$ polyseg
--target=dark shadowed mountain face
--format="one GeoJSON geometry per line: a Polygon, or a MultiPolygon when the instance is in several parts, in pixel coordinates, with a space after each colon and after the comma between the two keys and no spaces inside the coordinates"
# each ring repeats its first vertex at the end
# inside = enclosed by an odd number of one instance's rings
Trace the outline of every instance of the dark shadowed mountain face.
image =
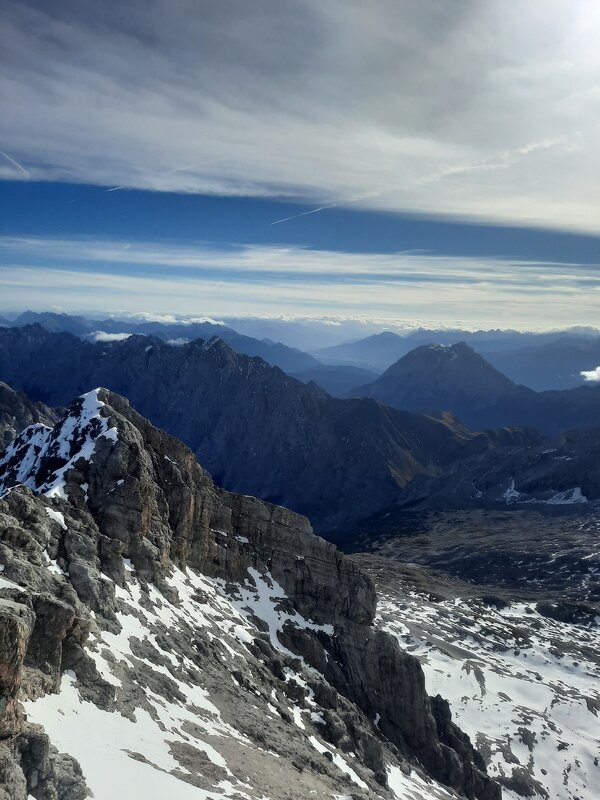
{"type": "Polygon", "coordinates": [[[523,384],[537,391],[560,389],[569,389],[581,386],[585,383],[580,371],[591,371],[600,365],[600,338],[592,337],[560,337],[554,342],[509,351],[481,353],[487,360],[516,383],[523,384]]]}
{"type": "Polygon", "coordinates": [[[228,326],[207,321],[187,324],[181,323],[164,323],[155,321],[107,319],[103,320],[93,320],[80,316],[74,316],[49,312],[42,313],[27,311],[20,315],[13,324],[19,326],[38,324],[51,333],[67,332],[93,341],[98,333],[111,335],[118,334],[137,334],[156,337],[170,343],[182,344],[199,338],[208,339],[216,335],[231,346],[237,352],[252,356],[259,356],[269,363],[288,372],[295,372],[317,367],[320,362],[314,357],[295,348],[269,340],[261,340],[240,334],[228,326]]]}
{"type": "Polygon", "coordinates": [[[8,445],[23,428],[36,424],[53,425],[58,419],[59,413],[40,402],[33,403],[25,394],[16,391],[6,384],[0,381],[0,453],[8,445]]]}
{"type": "Polygon", "coordinates": [[[473,434],[450,417],[439,419],[394,410],[369,399],[335,400],[313,384],[307,386],[260,360],[235,353],[219,339],[173,347],[150,337],[133,336],[124,341],[92,345],[69,334],[49,334],[38,326],[0,330],[0,377],[32,397],[57,406],[97,385],[104,385],[128,397],[151,421],[184,440],[224,488],[256,495],[306,514],[320,530],[331,530],[351,519],[361,519],[393,503],[401,489],[418,474],[436,473],[444,465],[480,449],[496,448],[496,440],[488,434],[473,434]]]}
{"type": "Polygon", "coordinates": [[[357,387],[373,381],[377,378],[377,373],[372,371],[351,366],[337,365],[322,365],[300,372],[291,375],[304,383],[313,381],[334,397],[346,397],[357,387]]]}
{"type": "Polygon", "coordinates": [[[395,363],[370,385],[356,389],[357,394],[365,394],[398,408],[423,411],[451,410],[459,416],[466,412],[470,421],[476,418],[478,413],[489,413],[489,408],[508,398],[525,397],[533,393],[516,385],[492,366],[466,344],[461,343],[450,346],[431,344],[416,348],[395,363]]]}
{"type": "Polygon", "coordinates": [[[572,428],[597,427],[600,423],[600,387],[584,386],[572,390],[536,392],[524,386],[517,386],[465,343],[450,346],[430,345],[417,348],[402,358],[371,384],[357,389],[356,393],[372,397],[399,409],[428,413],[438,410],[449,410],[471,428],[478,429],[512,426],[534,427],[544,433],[553,435],[572,428]]]}

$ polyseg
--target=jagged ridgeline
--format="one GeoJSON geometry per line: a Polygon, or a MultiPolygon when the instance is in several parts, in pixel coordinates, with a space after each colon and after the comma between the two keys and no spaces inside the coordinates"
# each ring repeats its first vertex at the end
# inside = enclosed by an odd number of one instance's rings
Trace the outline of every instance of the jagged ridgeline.
{"type": "Polygon", "coordinates": [[[427,696],[420,662],[400,649],[395,638],[372,626],[377,602],[370,578],[331,544],[314,535],[306,519],[288,510],[217,488],[188,448],[135,413],[121,396],[97,389],[77,399],[52,428],[37,418],[8,445],[0,461],[0,797],[15,800],[79,800],[92,793],[97,800],[175,798],[179,800],[357,798],[425,800],[460,796],[488,800],[500,798],[501,788],[486,775],[483,761],[464,733],[452,723],[446,701],[427,696]]]}

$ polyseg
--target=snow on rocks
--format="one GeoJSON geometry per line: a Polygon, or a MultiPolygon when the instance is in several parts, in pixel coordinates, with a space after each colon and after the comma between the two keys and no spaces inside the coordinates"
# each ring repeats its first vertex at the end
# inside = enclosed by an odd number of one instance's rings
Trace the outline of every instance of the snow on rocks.
{"type": "Polygon", "coordinates": [[[550,505],[566,505],[583,503],[587,503],[588,501],[587,497],[582,492],[581,487],[574,487],[576,488],[556,493],[545,502],[550,505]]]}
{"type": "Polygon", "coordinates": [[[66,531],[67,530],[67,526],[64,519],[64,515],[60,512],[56,510],[46,506],[45,511],[49,518],[58,523],[61,528],[66,531]]]}
{"type": "MultiPolygon", "coordinates": [[[[260,633],[257,618],[268,626],[268,640],[284,657],[287,652],[277,635],[285,623],[325,629],[277,607],[286,601],[285,592],[270,575],[250,569],[250,578],[242,588],[193,571],[173,568],[165,583],[177,594],[167,598],[155,588],[139,582],[134,569],[125,569],[125,586],[113,585],[119,611],[117,617],[120,630],[97,628],[88,639],[87,649],[102,682],[115,694],[115,701],[105,705],[93,702],[77,674],[65,672],[59,692],[25,703],[29,721],[43,724],[54,745],[78,759],[96,800],[124,797],[158,800],[168,796],[179,799],[212,800],[231,798],[238,800],[274,800],[281,795],[256,777],[279,769],[284,776],[286,748],[304,748],[316,756],[325,754],[336,780],[307,770],[297,796],[334,796],[324,789],[327,782],[347,788],[347,796],[369,788],[348,754],[323,741],[318,730],[324,722],[304,675],[286,666],[279,690],[263,687],[251,652],[260,633]],[[299,705],[284,691],[289,681],[296,681],[307,695],[299,705]],[[276,730],[256,736],[257,726],[264,728],[265,714],[276,730]],[[233,678],[229,687],[223,685],[224,668],[233,678]],[[252,772],[252,763],[262,765],[252,772]]],[[[401,796],[417,800],[428,796],[418,793],[401,796]]],[[[398,796],[385,792],[367,796],[387,798],[398,796]]],[[[288,663],[299,664],[296,655],[288,663]]]]}
{"type": "Polygon", "coordinates": [[[503,797],[518,800],[520,787],[528,786],[532,796],[564,800],[595,800],[600,782],[600,737],[598,723],[600,704],[600,633],[597,626],[580,627],[546,618],[525,603],[516,603],[502,611],[474,600],[434,600],[422,591],[408,591],[397,597],[388,592],[380,598],[378,621],[383,629],[396,635],[401,645],[422,661],[429,695],[441,694],[449,700],[453,717],[484,755],[490,775],[506,780],[503,797]]]}
{"type": "Polygon", "coordinates": [[[252,580],[252,585],[247,581],[239,587],[240,600],[234,602],[234,606],[246,615],[249,613],[261,619],[267,624],[271,643],[274,648],[284,652],[293,657],[298,657],[285,648],[281,642],[278,635],[287,622],[302,628],[333,634],[333,625],[318,625],[304,618],[296,611],[289,612],[284,610],[284,604],[288,599],[284,590],[270,574],[263,575],[251,566],[248,571],[252,580]]]}
{"type": "Polygon", "coordinates": [[[436,784],[426,781],[414,771],[408,776],[397,766],[388,764],[387,771],[388,785],[394,794],[397,800],[417,800],[421,798],[428,800],[455,800],[456,796],[455,794],[436,784]]]}
{"type": "Polygon", "coordinates": [[[222,719],[219,709],[210,699],[195,665],[182,653],[175,654],[166,648],[165,637],[168,630],[191,631],[193,627],[218,629],[231,609],[206,577],[175,570],[169,582],[180,591],[180,604],[170,603],[152,586],[146,595],[130,570],[125,588],[114,586],[120,609],[118,620],[121,631],[98,630],[90,640],[88,654],[92,657],[101,679],[121,694],[119,705],[124,713],[99,707],[83,697],[75,675],[63,674],[60,692],[25,704],[29,719],[42,724],[56,746],[78,758],[96,800],[108,800],[117,797],[143,797],[147,800],[162,800],[165,796],[213,800],[230,797],[250,798],[241,783],[235,779],[214,742],[224,736],[250,747],[250,741],[222,719]],[[190,780],[193,775],[176,756],[193,743],[194,753],[201,753],[208,764],[212,764],[219,779],[209,788],[190,780]],[[138,703],[127,703],[125,695],[139,690],[135,683],[145,686],[138,703]],[[202,605],[192,598],[200,592],[210,593],[210,602],[202,605]]]}
{"type": "Polygon", "coordinates": [[[99,398],[99,388],[83,395],[71,405],[65,417],[53,429],[39,424],[26,427],[5,450],[0,461],[0,496],[15,485],[24,485],[36,492],[50,498],[65,498],[65,481],[67,472],[81,459],[90,460],[93,456],[97,441],[103,437],[114,443],[117,441],[117,429],[109,426],[109,419],[100,413],[104,404],[99,398]]]}
{"type": "MultiPolygon", "coordinates": [[[[518,491],[515,487],[515,481],[512,477],[508,486],[500,498],[508,505],[521,504],[539,504],[554,505],[558,506],[588,503],[588,499],[582,492],[581,487],[574,487],[566,490],[538,492],[534,495],[518,491]]],[[[475,500],[483,495],[479,490],[474,496],[475,500]]]]}

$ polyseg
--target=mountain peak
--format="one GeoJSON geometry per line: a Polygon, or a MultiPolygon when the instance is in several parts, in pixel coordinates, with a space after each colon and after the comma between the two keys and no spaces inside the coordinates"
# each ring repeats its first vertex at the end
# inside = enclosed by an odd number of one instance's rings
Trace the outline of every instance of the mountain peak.
{"type": "Polygon", "coordinates": [[[498,395],[510,392],[516,388],[515,384],[502,374],[465,342],[460,342],[455,344],[447,345],[433,343],[419,346],[401,358],[386,371],[375,383],[385,383],[401,381],[405,385],[410,381],[413,390],[419,387],[421,391],[441,385],[444,391],[457,390],[472,394],[498,395]]]}
{"type": "Polygon", "coordinates": [[[449,345],[432,343],[419,346],[401,358],[391,366],[375,381],[358,391],[400,409],[423,412],[450,410],[470,424],[472,409],[487,406],[490,402],[496,404],[506,398],[526,390],[518,387],[464,342],[449,345]]]}
{"type": "Polygon", "coordinates": [[[0,460],[0,496],[15,486],[21,484],[50,498],[55,497],[65,498],[66,473],[82,459],[88,461],[92,456],[99,438],[104,438],[114,443],[117,441],[117,428],[109,424],[109,420],[104,410],[106,404],[104,400],[109,394],[107,390],[98,388],[84,394],[71,404],[62,420],[52,428],[40,423],[33,424],[24,429],[6,449],[0,460]]]}

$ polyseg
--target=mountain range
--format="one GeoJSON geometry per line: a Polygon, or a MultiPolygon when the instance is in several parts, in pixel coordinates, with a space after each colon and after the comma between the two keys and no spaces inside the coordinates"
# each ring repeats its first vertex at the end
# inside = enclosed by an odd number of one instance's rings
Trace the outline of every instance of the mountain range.
{"type": "MultiPolygon", "coordinates": [[[[522,797],[593,800],[597,769],[590,743],[594,741],[600,671],[596,620],[600,599],[594,498],[600,498],[600,428],[568,431],[551,439],[533,430],[507,427],[475,434],[448,412],[431,415],[397,411],[369,398],[333,399],[314,384],[305,385],[259,359],[237,354],[217,337],[174,347],[151,335],[93,344],[68,333],[52,334],[37,325],[0,330],[0,375],[31,391],[32,397],[0,383],[0,788],[10,800],[84,800],[90,790],[98,800],[109,800],[124,790],[149,800],[170,796],[193,800],[311,800],[312,796],[391,800],[495,800],[522,797]],[[172,431],[176,426],[224,461],[244,461],[243,481],[278,480],[306,492],[347,550],[370,551],[347,557],[312,533],[308,520],[280,506],[220,488],[197,462],[198,455],[133,410],[125,398],[106,389],[87,389],[71,404],[66,392],[104,377],[137,397],[172,431]],[[309,457],[312,482],[297,467],[309,457]],[[385,476],[391,477],[390,492],[376,494],[385,476]]],[[[441,384],[426,397],[459,397],[483,409],[514,385],[466,345],[418,348],[402,368],[417,388],[436,373],[441,384]]]]}
{"type": "Polygon", "coordinates": [[[343,397],[372,381],[400,358],[419,346],[426,344],[450,345],[465,342],[514,382],[538,391],[573,388],[583,385],[582,372],[594,370],[600,363],[600,336],[597,329],[576,327],[561,332],[529,333],[507,330],[478,331],[421,329],[401,334],[385,331],[360,339],[319,348],[318,343],[331,337],[324,335],[333,330],[338,340],[341,335],[337,328],[350,331],[361,327],[315,321],[301,322],[236,318],[229,319],[227,323],[206,318],[148,320],[143,316],[115,317],[99,319],[61,313],[25,311],[10,321],[0,319],[0,327],[23,326],[36,323],[53,333],[68,332],[90,341],[112,341],[134,333],[154,336],[172,344],[183,344],[198,338],[208,339],[216,335],[240,353],[260,357],[306,383],[313,381],[335,397],[343,397]]]}
{"type": "Polygon", "coordinates": [[[259,356],[269,363],[289,372],[297,372],[307,370],[318,366],[320,362],[309,354],[281,343],[266,339],[261,340],[243,335],[223,324],[210,320],[173,323],[140,319],[125,319],[111,318],[98,320],[52,312],[38,312],[26,311],[19,315],[10,325],[20,327],[36,324],[53,333],[67,332],[90,341],[108,341],[134,334],[153,336],[174,344],[183,344],[198,338],[210,338],[216,334],[238,352],[252,356],[259,356]]]}
{"type": "Polygon", "coordinates": [[[448,346],[463,342],[467,344],[513,381],[538,391],[571,388],[582,385],[584,381],[579,372],[592,369],[600,364],[600,337],[595,329],[575,328],[564,332],[528,333],[506,330],[479,331],[473,332],[459,330],[451,331],[423,329],[403,335],[387,331],[359,340],[313,351],[317,358],[328,364],[338,364],[383,372],[399,359],[418,347],[433,344],[448,346]]]}
{"type": "Polygon", "coordinates": [[[495,367],[516,383],[525,385],[537,391],[574,388],[582,385],[583,379],[581,373],[585,371],[593,371],[600,363],[600,337],[585,337],[563,336],[548,343],[512,350],[490,352],[480,351],[482,355],[495,367]]]}
{"type": "Polygon", "coordinates": [[[592,385],[581,386],[573,389],[538,392],[514,383],[465,343],[452,345],[422,345],[400,359],[373,382],[355,390],[350,394],[371,397],[397,408],[418,412],[449,410],[470,427],[475,429],[514,426],[534,427],[545,434],[553,435],[572,428],[600,426],[600,387],[592,385]]]}
{"type": "MultiPolygon", "coordinates": [[[[540,500],[582,485],[582,471],[590,461],[583,443],[569,446],[570,470],[561,469],[563,461],[541,458],[544,451],[554,451],[557,443],[531,429],[524,429],[517,424],[542,422],[537,402],[545,396],[514,385],[465,345],[418,348],[389,377],[392,391],[398,385],[405,393],[380,398],[390,403],[409,405],[413,410],[398,410],[370,398],[335,399],[314,384],[305,385],[261,360],[236,353],[218,338],[175,347],[153,337],[133,335],[122,341],[89,343],[70,334],[50,334],[38,325],[0,330],[0,379],[27,393],[31,399],[60,407],[70,398],[101,384],[128,397],[153,422],[187,443],[219,484],[232,491],[252,494],[307,515],[322,533],[346,526],[398,504],[421,502],[429,492],[429,502],[449,501],[450,494],[470,505],[477,502],[495,504],[514,480],[518,490],[549,491],[540,500]],[[455,415],[440,412],[443,404],[475,426],[485,420],[498,430],[471,431],[455,415]],[[456,489],[456,475],[470,476],[459,491],[456,489]],[[513,427],[508,415],[520,413],[513,427]],[[579,484],[569,482],[569,474],[578,476],[579,484]]],[[[587,388],[551,393],[554,408],[563,409],[551,420],[554,431],[598,419],[597,389],[587,388]]],[[[589,500],[600,495],[593,476],[585,481],[589,500]]]]}
{"type": "MultiPolygon", "coordinates": [[[[420,473],[438,472],[442,466],[474,451],[496,447],[497,439],[486,434],[473,434],[450,417],[440,419],[398,411],[367,399],[335,400],[314,384],[305,385],[257,358],[237,354],[219,339],[200,340],[176,348],[154,338],[134,335],[123,341],[91,344],[69,334],[50,334],[38,325],[0,330],[0,378],[33,398],[56,407],[94,386],[103,385],[124,395],[155,424],[171,432],[191,447],[219,484],[231,490],[253,494],[308,515],[319,530],[333,529],[352,519],[368,516],[396,500],[399,490],[420,473]]],[[[500,438],[508,444],[523,437],[507,431],[500,438]]]]}

